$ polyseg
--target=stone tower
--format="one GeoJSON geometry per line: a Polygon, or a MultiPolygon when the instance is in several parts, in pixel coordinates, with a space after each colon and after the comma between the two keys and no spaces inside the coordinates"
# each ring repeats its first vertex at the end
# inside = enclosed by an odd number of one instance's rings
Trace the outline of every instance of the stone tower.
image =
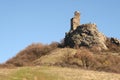
{"type": "Polygon", "coordinates": [[[80,12],[79,11],[75,11],[74,16],[71,20],[71,30],[75,30],[79,25],[80,27],[80,12]]]}

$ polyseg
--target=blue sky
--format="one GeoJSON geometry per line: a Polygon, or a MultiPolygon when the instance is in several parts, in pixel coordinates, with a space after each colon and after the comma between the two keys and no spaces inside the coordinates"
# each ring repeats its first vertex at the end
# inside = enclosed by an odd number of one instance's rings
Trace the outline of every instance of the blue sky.
{"type": "Polygon", "coordinates": [[[81,12],[81,24],[92,22],[90,23],[96,23],[98,27],[99,31],[103,32],[106,36],[111,37],[115,37],[119,39],[120,39],[120,4],[120,0],[0,0],[0,63],[2,63],[16,55],[18,52],[22,50],[29,45],[33,43],[37,43],[40,42],[46,44],[48,44],[54,41],[56,41],[58,42],[64,38],[64,36],[65,32],[69,31],[70,27],[70,18],[74,17],[73,16],[74,11],[76,11],[77,10],[81,12]]]}

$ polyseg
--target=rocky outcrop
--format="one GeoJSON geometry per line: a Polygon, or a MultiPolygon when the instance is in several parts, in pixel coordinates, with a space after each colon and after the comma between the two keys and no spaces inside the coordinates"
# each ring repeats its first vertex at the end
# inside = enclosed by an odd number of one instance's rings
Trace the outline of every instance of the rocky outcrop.
{"type": "Polygon", "coordinates": [[[81,26],[80,21],[80,13],[79,11],[75,11],[74,16],[71,20],[71,27],[70,31],[66,33],[64,40],[64,46],[67,46],[73,48],[78,48],[82,46],[95,49],[102,50],[110,50],[112,45],[112,49],[118,48],[119,45],[120,47],[120,40],[119,40],[115,38],[109,38],[104,35],[100,32],[98,31],[97,26],[96,24],[90,24],[92,23],[86,24],[82,24],[81,26]]]}
{"type": "Polygon", "coordinates": [[[83,24],[79,26],[78,26],[76,30],[71,30],[67,33],[66,33],[64,41],[65,41],[65,46],[68,46],[73,48],[74,47],[79,47],[83,46],[91,48],[95,46],[96,46],[101,50],[102,49],[107,50],[106,42],[107,38],[107,37],[100,32],[98,30],[96,24],[92,24],[90,23],[88,24],[83,24]]]}
{"type": "Polygon", "coordinates": [[[116,44],[114,45],[120,46],[120,40],[119,40],[116,38],[112,38],[114,37],[110,38],[111,43],[116,44]]]}

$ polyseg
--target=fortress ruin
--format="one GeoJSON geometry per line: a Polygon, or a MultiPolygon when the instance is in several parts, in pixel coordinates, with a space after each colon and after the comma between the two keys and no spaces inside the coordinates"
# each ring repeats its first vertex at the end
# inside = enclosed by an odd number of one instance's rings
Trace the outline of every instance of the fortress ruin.
{"type": "Polygon", "coordinates": [[[105,35],[98,31],[97,26],[95,23],[92,23],[80,24],[80,13],[79,11],[75,11],[74,16],[71,20],[71,26],[70,31],[65,34],[64,43],[65,41],[65,46],[68,46],[72,48],[78,48],[82,46],[92,48],[95,46],[97,46],[98,49],[101,50],[103,49],[106,50],[108,49],[106,45],[106,43],[107,37],[105,35]]]}
{"type": "Polygon", "coordinates": [[[74,16],[71,20],[71,30],[75,30],[79,25],[80,27],[80,12],[79,11],[75,11],[74,16]]]}

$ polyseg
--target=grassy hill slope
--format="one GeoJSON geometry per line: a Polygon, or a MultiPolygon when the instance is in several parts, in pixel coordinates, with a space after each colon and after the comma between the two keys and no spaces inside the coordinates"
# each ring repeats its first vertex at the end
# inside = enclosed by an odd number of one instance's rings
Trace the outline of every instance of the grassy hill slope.
{"type": "Polygon", "coordinates": [[[110,73],[104,72],[100,72],[87,70],[79,69],[63,67],[56,67],[50,66],[52,67],[48,66],[50,67],[46,66],[38,66],[36,67],[24,67],[13,69],[0,69],[0,80],[120,80],[120,74],[110,73]]]}
{"type": "Polygon", "coordinates": [[[119,52],[118,52],[114,50],[114,52],[110,51],[99,51],[95,50],[95,47],[94,50],[93,50],[86,48],[82,47],[78,49],[68,48],[59,48],[57,43],[53,43],[49,45],[37,44],[33,44],[29,46],[23,50],[19,52],[16,56],[8,60],[5,64],[1,64],[0,67],[0,68],[4,68],[6,67],[10,68],[15,67],[32,66],[60,66],[65,67],[82,68],[94,70],[100,71],[104,71],[111,72],[120,73],[120,57],[119,52]]]}
{"type": "Polygon", "coordinates": [[[64,62],[68,60],[65,60],[70,56],[74,56],[77,50],[76,49],[68,48],[58,48],[52,51],[47,55],[42,56],[38,59],[37,59],[33,62],[35,66],[36,65],[56,65],[62,64],[66,63],[64,62]]]}

